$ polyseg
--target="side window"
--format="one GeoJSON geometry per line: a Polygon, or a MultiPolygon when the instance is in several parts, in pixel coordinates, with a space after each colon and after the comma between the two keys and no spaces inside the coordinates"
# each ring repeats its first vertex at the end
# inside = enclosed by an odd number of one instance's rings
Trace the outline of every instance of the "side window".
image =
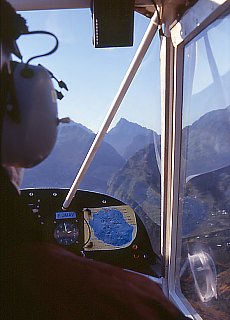
{"type": "Polygon", "coordinates": [[[181,230],[181,252],[178,258],[177,287],[178,295],[188,301],[203,319],[229,319],[230,315],[230,186],[230,61],[229,57],[230,49],[230,17],[229,12],[216,20],[185,46],[184,58],[183,111],[182,118],[183,122],[182,140],[181,171],[179,203],[179,217],[182,217],[181,230]]]}

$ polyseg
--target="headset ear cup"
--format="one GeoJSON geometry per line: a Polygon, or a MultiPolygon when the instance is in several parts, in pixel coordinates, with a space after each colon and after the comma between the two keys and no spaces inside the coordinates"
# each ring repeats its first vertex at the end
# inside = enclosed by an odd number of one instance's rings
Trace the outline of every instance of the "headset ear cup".
{"type": "Polygon", "coordinates": [[[18,121],[17,122],[12,112],[6,112],[3,119],[2,130],[2,164],[18,167],[31,167],[37,164],[47,157],[51,151],[55,143],[57,134],[57,106],[55,90],[52,83],[49,73],[42,66],[27,66],[22,63],[17,63],[13,72],[13,81],[17,102],[18,121]],[[23,76],[23,71],[25,67],[29,67],[33,74],[30,78],[23,76]]]}

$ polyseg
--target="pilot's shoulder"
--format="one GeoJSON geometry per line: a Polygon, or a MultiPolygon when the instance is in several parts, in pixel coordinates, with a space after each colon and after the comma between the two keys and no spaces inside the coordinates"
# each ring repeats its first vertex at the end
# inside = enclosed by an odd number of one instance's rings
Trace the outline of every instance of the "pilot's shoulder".
{"type": "Polygon", "coordinates": [[[142,320],[155,319],[184,319],[180,312],[165,298],[160,287],[151,280],[144,276],[127,271],[121,269],[104,263],[94,261],[87,258],[77,256],[59,246],[40,242],[36,242],[28,244],[22,245],[16,250],[14,274],[18,280],[14,282],[19,284],[18,291],[24,297],[24,301],[29,301],[26,305],[27,312],[31,312],[30,307],[31,304],[44,319],[50,319],[47,314],[52,314],[52,317],[56,319],[72,318],[75,314],[77,319],[110,319],[129,320],[138,319],[142,320]]]}

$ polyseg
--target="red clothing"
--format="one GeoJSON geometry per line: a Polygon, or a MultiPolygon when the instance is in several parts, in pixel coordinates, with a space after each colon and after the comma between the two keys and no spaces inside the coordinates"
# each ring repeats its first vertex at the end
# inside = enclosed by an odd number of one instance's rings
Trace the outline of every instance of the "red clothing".
{"type": "Polygon", "coordinates": [[[21,245],[8,252],[8,264],[6,268],[8,275],[7,287],[4,293],[4,307],[1,319],[61,319],[124,320],[138,319],[142,320],[149,319],[184,319],[180,312],[165,298],[159,286],[143,276],[139,275],[108,265],[77,256],[55,245],[39,243],[21,245]]]}

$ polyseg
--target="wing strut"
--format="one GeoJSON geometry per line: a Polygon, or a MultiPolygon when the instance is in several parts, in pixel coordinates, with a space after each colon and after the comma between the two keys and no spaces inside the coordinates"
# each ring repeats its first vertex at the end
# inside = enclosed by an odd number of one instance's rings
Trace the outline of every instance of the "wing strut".
{"type": "Polygon", "coordinates": [[[117,93],[113,101],[102,125],[97,134],[81,167],[78,172],[76,177],[67,195],[62,208],[64,211],[68,208],[80,184],[92,161],[112,121],[117,112],[122,101],[136,73],[150,45],[158,28],[158,20],[157,13],[156,11],[151,19],[150,23],[133,59],[129,67],[117,93]]]}

